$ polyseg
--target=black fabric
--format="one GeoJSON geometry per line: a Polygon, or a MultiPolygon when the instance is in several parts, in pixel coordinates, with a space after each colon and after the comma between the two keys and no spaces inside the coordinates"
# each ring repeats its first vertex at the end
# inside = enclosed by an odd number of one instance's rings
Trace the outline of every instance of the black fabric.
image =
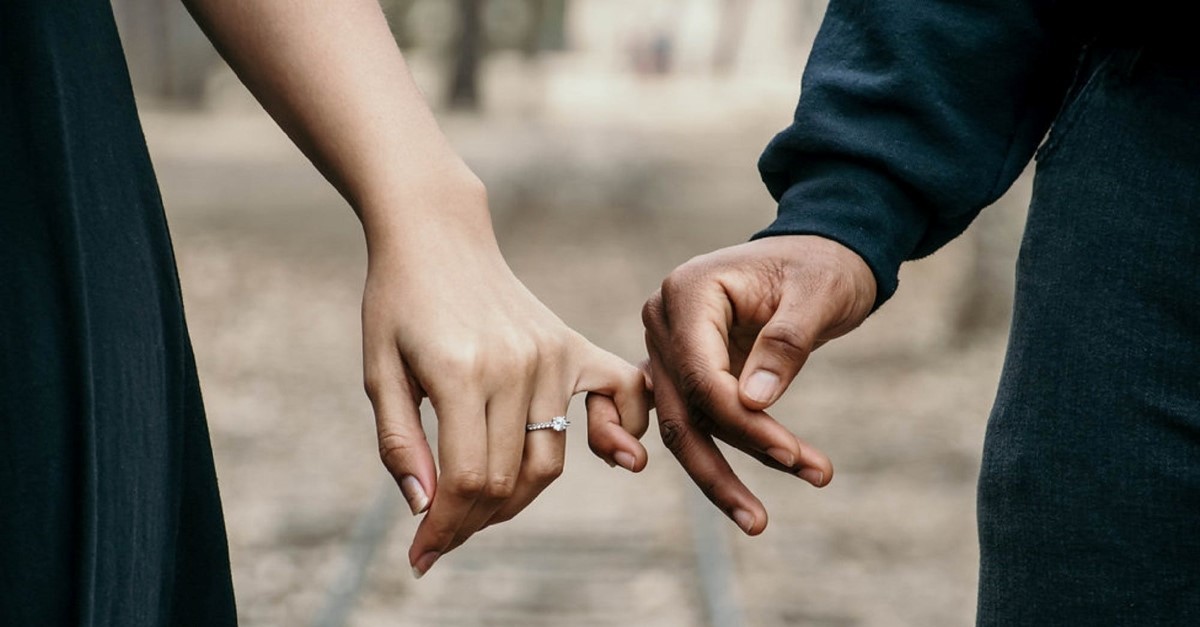
{"type": "Polygon", "coordinates": [[[1060,109],[1086,44],[1156,47],[1181,58],[1200,58],[1187,5],[1159,0],[1140,2],[1050,0],[831,0],[804,74],[793,124],[774,138],[761,157],[758,169],[779,207],[777,220],[754,237],[813,233],[838,241],[861,255],[871,268],[878,282],[877,308],[895,293],[900,263],[930,254],[961,233],[981,210],[999,198],[1027,165],[1060,109]]]}
{"type": "Polygon", "coordinates": [[[199,387],[186,330],[170,241],[157,187],[138,120],[122,52],[109,5],[104,0],[8,0],[0,5],[0,625],[148,626],[236,624],[224,528],[199,387]]]}
{"type": "Polygon", "coordinates": [[[979,625],[1200,625],[1200,378],[1200,43],[1184,34],[1192,22],[1163,2],[1086,4],[1031,0],[832,0],[804,77],[794,124],[775,138],[760,161],[763,178],[780,203],[778,220],[757,236],[812,233],[843,242],[864,257],[879,280],[879,305],[894,292],[899,263],[931,252],[958,234],[984,206],[1006,190],[1042,142],[1029,217],[1018,266],[1013,326],[1002,380],[988,428],[979,487],[980,566],[979,625]]]}
{"type": "Polygon", "coordinates": [[[1200,396],[1200,140],[1200,67],[1191,61],[1151,50],[1096,49],[1090,51],[1072,95],[1039,155],[1032,203],[1018,265],[1014,318],[1006,364],[989,425],[979,486],[981,565],[979,625],[1200,625],[1200,396]]]}
{"type": "Polygon", "coordinates": [[[902,261],[927,255],[962,232],[979,211],[1002,195],[1024,168],[1048,128],[1068,86],[1081,45],[1056,3],[1033,0],[834,0],[830,3],[805,72],[794,123],[771,142],[758,164],[764,180],[779,204],[779,219],[755,237],[789,234],[818,234],[840,242],[859,253],[872,268],[878,283],[877,307],[894,293],[902,261]]]}

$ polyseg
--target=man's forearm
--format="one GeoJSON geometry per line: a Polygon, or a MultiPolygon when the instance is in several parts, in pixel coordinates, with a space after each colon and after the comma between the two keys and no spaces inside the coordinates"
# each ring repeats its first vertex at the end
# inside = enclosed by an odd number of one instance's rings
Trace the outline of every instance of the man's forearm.
{"type": "Polygon", "coordinates": [[[775,138],[759,162],[763,178],[779,204],[779,219],[759,236],[813,234],[836,240],[861,254],[877,276],[880,303],[895,291],[900,262],[928,254],[959,234],[982,208],[997,199],[1021,172],[1053,119],[1073,72],[1080,42],[1064,28],[1060,4],[1043,0],[983,0],[968,3],[945,0],[832,0],[808,62],[794,124],[775,138]]]}

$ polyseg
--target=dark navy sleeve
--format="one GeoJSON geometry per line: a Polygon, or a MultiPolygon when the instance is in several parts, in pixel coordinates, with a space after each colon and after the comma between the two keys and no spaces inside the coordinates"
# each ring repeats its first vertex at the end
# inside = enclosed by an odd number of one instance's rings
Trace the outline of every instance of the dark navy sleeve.
{"type": "Polygon", "coordinates": [[[779,204],[777,221],[754,237],[815,233],[842,243],[864,257],[878,281],[877,307],[895,292],[900,263],[929,254],[962,232],[979,211],[1005,193],[1030,159],[1064,99],[1081,47],[1059,22],[1058,3],[1051,0],[831,0],[802,80],[802,91],[793,124],[773,139],[758,163],[763,179],[779,204]]]}

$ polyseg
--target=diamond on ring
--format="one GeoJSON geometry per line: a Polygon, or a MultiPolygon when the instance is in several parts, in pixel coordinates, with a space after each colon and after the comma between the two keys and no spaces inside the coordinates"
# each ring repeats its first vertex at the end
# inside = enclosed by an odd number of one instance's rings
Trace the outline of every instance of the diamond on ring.
{"type": "Polygon", "coordinates": [[[532,431],[546,429],[552,429],[557,432],[565,431],[571,422],[564,416],[556,416],[549,421],[529,424],[526,425],[526,431],[532,431]]]}

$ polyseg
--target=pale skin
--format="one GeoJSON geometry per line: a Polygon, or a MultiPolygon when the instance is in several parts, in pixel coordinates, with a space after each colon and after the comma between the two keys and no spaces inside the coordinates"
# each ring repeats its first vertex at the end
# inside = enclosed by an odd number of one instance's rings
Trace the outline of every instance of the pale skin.
{"type": "Polygon", "coordinates": [[[857,327],[869,315],[877,293],[874,276],[860,256],[838,243],[818,236],[771,237],[727,248],[692,259],[672,272],[642,310],[659,424],[663,441],[706,496],[748,535],[759,535],[767,525],[766,507],[736,475],[713,441],[719,439],[773,468],[794,475],[819,488],[828,484],[834,472],[827,455],[807,444],[767,413],[794,379],[813,350],[857,327]]]}
{"type": "Polygon", "coordinates": [[[637,473],[646,465],[646,451],[638,440],[648,425],[649,402],[642,371],[592,344],[564,324],[519,281],[503,259],[492,230],[484,187],[446,141],[411,77],[375,0],[248,2],[189,0],[185,3],[228,62],[280,126],[347,200],[363,224],[369,259],[362,311],[365,386],[373,405],[382,459],[416,515],[425,510],[408,555],[417,577],[427,572],[437,559],[486,526],[513,518],[563,471],[565,433],[545,430],[526,433],[524,425],[565,414],[571,396],[587,390],[589,446],[603,460],[637,473]],[[428,396],[438,417],[438,463],[422,430],[418,406],[428,396]]]}

